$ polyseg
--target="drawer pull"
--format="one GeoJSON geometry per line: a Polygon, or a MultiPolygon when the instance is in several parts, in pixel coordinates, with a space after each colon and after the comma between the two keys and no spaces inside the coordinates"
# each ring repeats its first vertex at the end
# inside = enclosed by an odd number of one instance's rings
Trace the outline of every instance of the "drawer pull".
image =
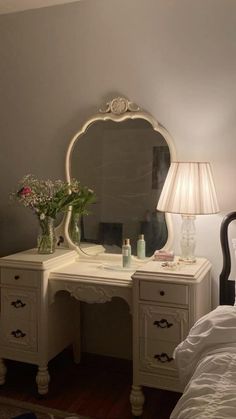
{"type": "Polygon", "coordinates": [[[173,358],[168,356],[168,354],[164,353],[160,353],[162,354],[158,354],[154,355],[154,358],[158,360],[158,361],[162,363],[170,362],[174,359],[173,358]]]}
{"type": "Polygon", "coordinates": [[[11,332],[12,335],[16,338],[22,338],[26,336],[26,333],[23,332],[19,329],[16,330],[11,332]]]}
{"type": "Polygon", "coordinates": [[[161,319],[160,321],[158,320],[154,321],[154,323],[152,323],[158,327],[163,328],[169,328],[173,326],[173,323],[169,323],[166,319],[161,319]]]}
{"type": "Polygon", "coordinates": [[[20,299],[15,300],[17,301],[12,301],[11,304],[12,305],[16,308],[22,308],[26,306],[25,302],[24,304],[20,299]]]}
{"type": "Polygon", "coordinates": [[[162,290],[158,293],[162,296],[166,295],[164,294],[166,293],[162,290]]]}
{"type": "Polygon", "coordinates": [[[16,280],[20,279],[20,275],[15,275],[14,278],[16,280]]]}

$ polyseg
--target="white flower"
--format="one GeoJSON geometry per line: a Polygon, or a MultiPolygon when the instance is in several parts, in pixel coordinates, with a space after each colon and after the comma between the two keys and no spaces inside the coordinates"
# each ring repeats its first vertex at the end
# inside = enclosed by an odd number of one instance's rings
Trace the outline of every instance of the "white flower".
{"type": "Polygon", "coordinates": [[[41,219],[39,220],[44,220],[45,218],[45,214],[43,213],[41,213],[39,217],[41,219]]]}

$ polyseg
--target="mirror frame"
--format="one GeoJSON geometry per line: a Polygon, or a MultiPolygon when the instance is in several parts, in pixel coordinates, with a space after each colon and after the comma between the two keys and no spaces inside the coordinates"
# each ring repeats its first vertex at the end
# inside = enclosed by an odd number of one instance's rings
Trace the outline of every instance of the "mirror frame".
{"type": "MultiPolygon", "coordinates": [[[[98,113],[95,114],[86,120],[79,131],[78,130],[69,143],[68,149],[66,154],[65,167],[66,181],[70,182],[72,178],[71,175],[71,161],[73,149],[76,143],[92,124],[98,121],[113,121],[119,123],[131,119],[133,120],[138,119],[143,119],[149,122],[153,129],[155,131],[161,134],[167,143],[170,153],[170,160],[171,162],[176,159],[176,153],[173,140],[168,131],[156,120],[147,112],[141,110],[139,106],[124,97],[117,97],[106,103],[105,108],[100,108],[98,113]]],[[[61,244],[63,241],[63,247],[68,247],[73,250],[75,250],[81,255],[91,257],[95,256],[97,251],[101,254],[102,245],[93,244],[94,248],[94,254],[87,254],[76,245],[72,241],[69,234],[69,226],[71,215],[71,209],[69,209],[61,225],[56,228],[57,236],[62,237],[61,244]]],[[[171,249],[173,242],[173,226],[171,214],[165,213],[165,218],[168,234],[168,238],[166,244],[162,249],[171,249]]]]}

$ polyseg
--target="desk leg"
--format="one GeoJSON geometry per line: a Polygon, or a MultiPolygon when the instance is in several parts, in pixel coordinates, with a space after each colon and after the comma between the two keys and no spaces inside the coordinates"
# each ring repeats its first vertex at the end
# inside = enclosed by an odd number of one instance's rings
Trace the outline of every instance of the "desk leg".
{"type": "Polygon", "coordinates": [[[74,335],[73,350],[73,354],[74,362],[78,364],[79,362],[80,364],[81,356],[81,328],[80,319],[81,321],[80,312],[80,302],[77,300],[75,300],[74,303],[74,335]]]}
{"type": "Polygon", "coordinates": [[[50,377],[48,371],[47,365],[43,366],[42,365],[38,367],[38,372],[36,376],[36,381],[38,388],[38,393],[42,395],[47,394],[48,392],[48,387],[50,379],[50,377]]]}
{"type": "Polygon", "coordinates": [[[143,412],[144,398],[142,387],[138,385],[133,385],[132,388],[130,396],[130,400],[132,409],[132,414],[135,416],[141,416],[143,412]]]}
{"type": "Polygon", "coordinates": [[[6,366],[2,358],[0,358],[0,385],[3,385],[5,382],[5,378],[7,370],[6,366]]]}

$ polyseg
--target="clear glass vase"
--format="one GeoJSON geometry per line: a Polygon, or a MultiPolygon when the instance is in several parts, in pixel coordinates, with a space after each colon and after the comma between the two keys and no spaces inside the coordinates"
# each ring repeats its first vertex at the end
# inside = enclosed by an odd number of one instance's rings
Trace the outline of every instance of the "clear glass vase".
{"type": "Polygon", "coordinates": [[[37,244],[38,248],[38,253],[43,254],[50,254],[55,252],[55,244],[56,240],[55,236],[54,219],[46,215],[44,219],[39,219],[40,230],[38,236],[37,244]]]}
{"type": "Polygon", "coordinates": [[[80,218],[80,213],[76,212],[72,210],[71,218],[70,223],[69,231],[70,237],[74,244],[78,245],[79,247],[81,238],[80,218]]]}

